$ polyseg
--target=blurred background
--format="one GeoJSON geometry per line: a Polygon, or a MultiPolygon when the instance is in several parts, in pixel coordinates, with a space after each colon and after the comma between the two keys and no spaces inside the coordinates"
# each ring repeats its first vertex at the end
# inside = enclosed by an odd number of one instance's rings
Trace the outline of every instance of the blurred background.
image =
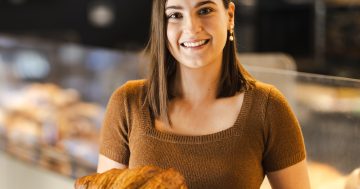
{"type": "MultiPolygon", "coordinates": [[[[95,172],[97,161],[99,131],[108,99],[114,90],[129,80],[146,77],[147,60],[139,54],[148,41],[151,9],[151,1],[103,0],[0,0],[0,188],[8,189],[33,188],[72,188],[75,178],[95,172]],[[23,178],[22,182],[16,182],[19,177],[23,178]]],[[[275,85],[286,95],[300,122],[304,135],[309,160],[311,180],[314,188],[342,188],[351,189],[351,183],[356,183],[351,175],[355,169],[360,167],[360,55],[360,0],[233,0],[236,6],[235,33],[241,63],[259,80],[275,85]]]]}
{"type": "MultiPolygon", "coordinates": [[[[359,70],[360,50],[360,5],[359,0],[235,0],[236,8],[236,35],[240,52],[285,52],[294,57],[299,71],[356,78],[360,78],[359,70]]],[[[21,36],[35,37],[62,42],[71,42],[88,46],[100,47],[125,50],[138,50],[143,48],[148,40],[149,32],[151,1],[142,0],[134,1],[100,0],[0,0],[0,33],[21,36]]]]}

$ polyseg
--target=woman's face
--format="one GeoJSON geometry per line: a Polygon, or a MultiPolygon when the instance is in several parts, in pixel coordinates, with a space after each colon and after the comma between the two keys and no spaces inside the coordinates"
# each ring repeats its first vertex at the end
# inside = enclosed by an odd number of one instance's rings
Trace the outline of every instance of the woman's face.
{"type": "Polygon", "coordinates": [[[229,9],[225,8],[222,0],[167,0],[165,8],[165,13],[167,20],[167,31],[168,47],[171,53],[178,62],[186,67],[195,68],[199,68],[212,63],[221,63],[222,59],[222,54],[227,38],[227,31],[233,26],[234,4],[230,2],[229,9]]]}

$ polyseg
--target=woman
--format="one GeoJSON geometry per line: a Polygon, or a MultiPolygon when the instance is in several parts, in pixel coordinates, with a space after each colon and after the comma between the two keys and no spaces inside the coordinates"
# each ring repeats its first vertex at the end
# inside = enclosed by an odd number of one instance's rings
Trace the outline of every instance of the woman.
{"type": "Polygon", "coordinates": [[[305,159],[305,149],[299,124],[282,94],[272,86],[256,81],[241,67],[236,58],[236,51],[233,33],[235,5],[227,0],[153,0],[151,36],[147,49],[152,63],[150,79],[129,82],[115,91],[109,102],[101,136],[101,143],[99,159],[98,172],[102,172],[112,168],[132,168],[148,165],[153,165],[165,168],[174,167],[184,175],[190,188],[259,188],[266,173],[273,188],[309,188],[309,184],[305,159]]]}

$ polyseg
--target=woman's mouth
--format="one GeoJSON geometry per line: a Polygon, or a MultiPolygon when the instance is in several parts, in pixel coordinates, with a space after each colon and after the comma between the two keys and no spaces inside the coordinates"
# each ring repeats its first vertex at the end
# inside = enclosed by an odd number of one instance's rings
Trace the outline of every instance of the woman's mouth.
{"type": "Polygon", "coordinates": [[[202,40],[194,42],[184,42],[180,44],[182,46],[186,48],[194,48],[203,46],[207,44],[210,40],[211,39],[204,39],[206,40],[202,40]]]}

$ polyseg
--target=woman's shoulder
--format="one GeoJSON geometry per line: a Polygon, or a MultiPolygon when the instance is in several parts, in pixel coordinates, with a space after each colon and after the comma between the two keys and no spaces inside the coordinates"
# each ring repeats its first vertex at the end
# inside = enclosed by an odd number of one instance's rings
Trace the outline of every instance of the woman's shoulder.
{"type": "Polygon", "coordinates": [[[264,96],[269,97],[269,95],[273,95],[273,93],[281,93],[275,86],[267,83],[262,82],[257,80],[254,84],[254,87],[252,88],[254,96],[255,95],[260,96],[264,96]]]}
{"type": "Polygon", "coordinates": [[[273,85],[258,81],[257,81],[254,88],[254,92],[252,92],[254,100],[255,98],[257,102],[263,105],[264,105],[265,109],[271,109],[273,113],[274,112],[282,111],[291,109],[288,101],[284,94],[276,87],[273,85]]]}
{"type": "Polygon", "coordinates": [[[268,104],[272,102],[276,104],[282,104],[287,103],[286,97],[284,95],[278,88],[273,85],[259,81],[256,81],[251,93],[254,99],[259,102],[263,104],[268,104]]]}
{"type": "Polygon", "coordinates": [[[114,93],[122,93],[131,94],[138,93],[143,90],[146,83],[146,80],[144,79],[140,79],[138,80],[130,80],[126,82],[122,85],[116,89],[114,93]]]}
{"type": "Polygon", "coordinates": [[[127,99],[130,98],[134,98],[142,96],[145,92],[146,80],[144,79],[140,79],[138,80],[130,80],[125,83],[119,87],[113,92],[112,97],[113,98],[123,98],[127,99]]]}

